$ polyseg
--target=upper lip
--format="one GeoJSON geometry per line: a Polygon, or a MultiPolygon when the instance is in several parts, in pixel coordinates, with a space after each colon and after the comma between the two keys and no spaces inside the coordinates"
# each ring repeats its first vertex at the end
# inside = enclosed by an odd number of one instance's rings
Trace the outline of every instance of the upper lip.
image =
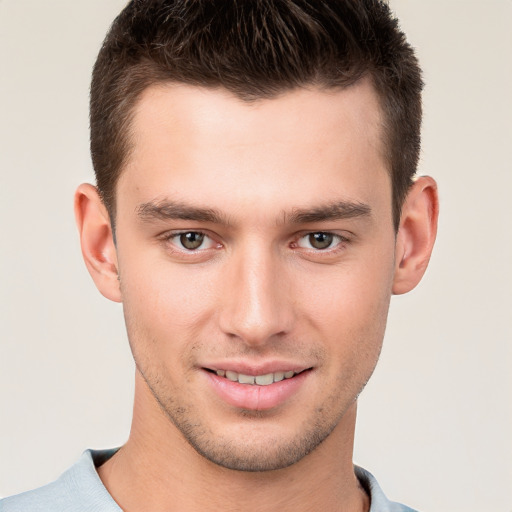
{"type": "Polygon", "coordinates": [[[296,374],[312,367],[311,365],[289,362],[291,361],[271,361],[259,364],[239,361],[219,361],[205,364],[201,367],[214,371],[221,370],[232,371],[240,374],[256,376],[279,372],[285,372],[294,371],[296,374]]]}

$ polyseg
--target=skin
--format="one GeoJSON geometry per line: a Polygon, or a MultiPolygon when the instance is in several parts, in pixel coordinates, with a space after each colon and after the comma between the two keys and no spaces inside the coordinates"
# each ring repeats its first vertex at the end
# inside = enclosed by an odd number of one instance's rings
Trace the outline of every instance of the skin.
{"type": "Polygon", "coordinates": [[[326,91],[313,88],[290,91],[274,99],[244,103],[227,92],[180,85],[153,86],[144,92],[135,111],[132,128],[133,150],[117,184],[116,246],[113,241],[108,215],[93,186],[83,185],[77,190],[75,206],[85,262],[100,291],[111,300],[123,302],[128,335],[136,365],[136,390],[132,430],[127,444],[97,471],[110,493],[125,511],[266,510],[369,510],[369,501],[353,473],[352,456],[357,397],[372,374],[380,352],[391,294],[408,292],[419,282],[426,268],[436,234],[437,198],[435,182],[429,177],[418,178],[406,199],[398,234],[393,229],[390,179],[383,153],[380,108],[371,83],[363,81],[347,89],[326,91]],[[211,384],[211,370],[241,366],[248,369],[284,366],[305,369],[291,395],[268,408],[255,398],[242,408],[225,401],[211,384]],[[203,233],[204,243],[192,251],[182,246],[184,233],[203,233]],[[327,233],[327,248],[318,248],[313,233],[327,233]]]}

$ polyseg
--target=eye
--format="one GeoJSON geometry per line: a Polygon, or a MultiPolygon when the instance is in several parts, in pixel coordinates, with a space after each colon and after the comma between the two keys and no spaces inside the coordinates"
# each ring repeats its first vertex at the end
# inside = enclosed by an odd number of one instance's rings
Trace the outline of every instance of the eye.
{"type": "Polygon", "coordinates": [[[313,232],[315,233],[310,233],[302,237],[297,241],[297,245],[302,248],[318,250],[325,250],[334,247],[338,245],[346,239],[338,235],[328,232],[313,232]]]}
{"type": "Polygon", "coordinates": [[[202,232],[190,231],[189,232],[173,233],[166,239],[179,249],[189,251],[194,251],[208,249],[215,246],[216,244],[212,239],[202,232]]]}

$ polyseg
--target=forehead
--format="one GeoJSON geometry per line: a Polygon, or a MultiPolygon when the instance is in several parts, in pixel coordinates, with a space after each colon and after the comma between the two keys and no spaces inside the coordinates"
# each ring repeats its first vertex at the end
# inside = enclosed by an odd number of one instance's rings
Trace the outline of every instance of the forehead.
{"type": "Polygon", "coordinates": [[[170,198],[188,202],[192,200],[213,207],[232,205],[242,207],[257,202],[260,208],[293,208],[298,201],[303,206],[310,202],[317,203],[320,196],[333,195],[332,200],[343,199],[368,203],[380,187],[390,202],[389,179],[382,148],[381,112],[377,96],[369,81],[362,81],[350,87],[335,90],[297,89],[271,99],[244,102],[222,89],[209,89],[176,84],[152,86],[143,93],[135,109],[131,128],[132,150],[118,184],[118,205],[125,197],[141,202],[170,198]]]}

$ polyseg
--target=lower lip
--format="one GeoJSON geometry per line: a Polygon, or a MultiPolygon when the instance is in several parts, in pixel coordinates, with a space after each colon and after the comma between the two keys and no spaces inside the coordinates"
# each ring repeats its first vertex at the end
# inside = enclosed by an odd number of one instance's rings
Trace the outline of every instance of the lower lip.
{"type": "Polygon", "coordinates": [[[296,394],[310,373],[310,370],[304,371],[289,379],[285,379],[266,386],[241,384],[215,374],[205,370],[204,372],[208,378],[210,384],[219,397],[225,402],[232,406],[242,409],[251,410],[267,410],[280,406],[296,394]]]}

